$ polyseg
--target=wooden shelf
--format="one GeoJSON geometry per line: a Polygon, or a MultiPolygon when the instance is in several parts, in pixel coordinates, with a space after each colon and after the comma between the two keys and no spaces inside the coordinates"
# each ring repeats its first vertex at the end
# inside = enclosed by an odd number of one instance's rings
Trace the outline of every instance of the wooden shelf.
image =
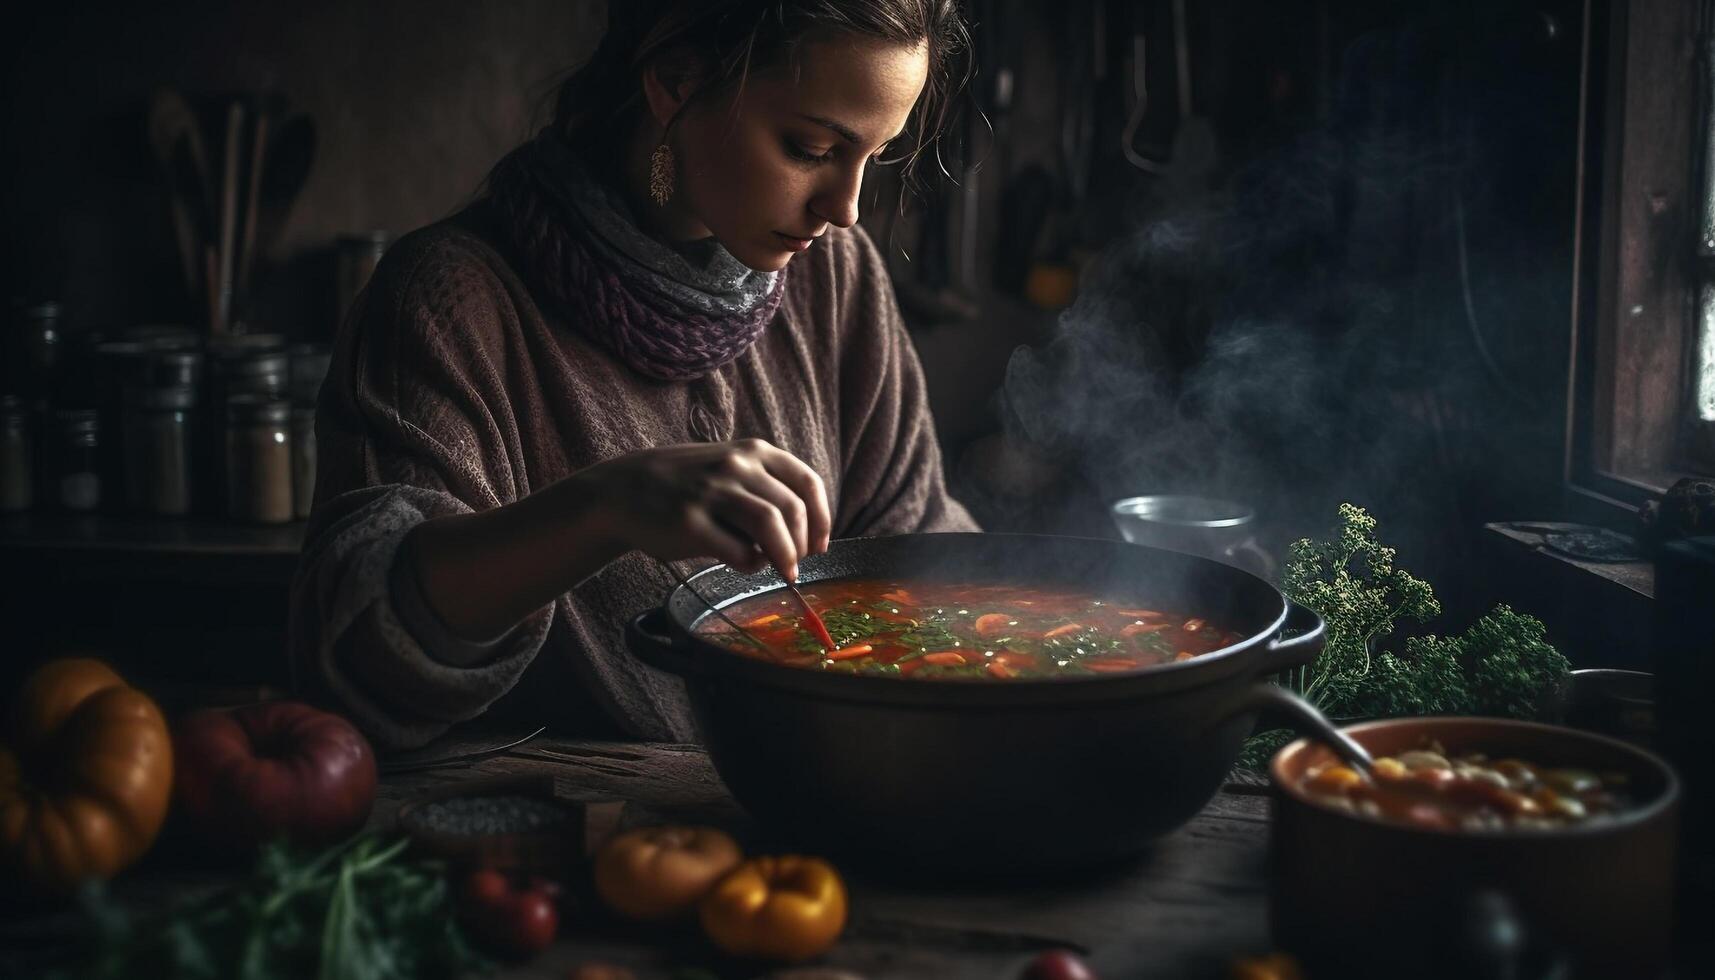
{"type": "Polygon", "coordinates": [[[0,517],[0,563],[10,576],[50,577],[63,581],[167,581],[221,584],[289,584],[304,540],[304,522],[281,525],[254,526],[203,519],[169,520],[98,515],[78,516],[26,513],[0,517]]]}
{"type": "Polygon", "coordinates": [[[1585,562],[1547,547],[1545,535],[1555,530],[1573,530],[1585,525],[1544,522],[1505,522],[1486,524],[1484,538],[1492,563],[1489,571],[1498,599],[1541,619],[1548,628],[1549,638],[1577,667],[1613,667],[1650,670],[1650,639],[1653,628],[1654,565],[1650,561],[1616,562],[1585,562]]]}

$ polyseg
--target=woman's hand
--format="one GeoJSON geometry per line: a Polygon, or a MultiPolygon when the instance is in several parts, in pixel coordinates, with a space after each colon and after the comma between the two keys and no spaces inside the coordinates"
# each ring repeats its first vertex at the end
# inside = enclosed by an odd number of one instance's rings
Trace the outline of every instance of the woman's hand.
{"type": "Polygon", "coordinates": [[[788,581],[795,581],[800,558],[827,550],[832,523],[823,481],[813,469],[789,453],[757,438],[724,443],[687,445],[641,450],[588,468],[570,479],[582,482],[596,497],[608,531],[625,546],[664,560],[711,556],[742,572],[755,572],[771,562],[788,581]]]}

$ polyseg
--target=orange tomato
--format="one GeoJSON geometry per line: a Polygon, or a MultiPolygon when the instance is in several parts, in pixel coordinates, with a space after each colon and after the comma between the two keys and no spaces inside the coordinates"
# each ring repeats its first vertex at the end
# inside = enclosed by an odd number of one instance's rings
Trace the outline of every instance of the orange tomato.
{"type": "Polygon", "coordinates": [[[743,855],[733,838],[715,828],[668,826],[635,829],[619,835],[607,842],[597,853],[592,874],[598,895],[614,910],[627,917],[646,921],[670,918],[691,908],[720,878],[739,864],[743,855]]]}
{"type": "Polygon", "coordinates": [[[161,711],[150,698],[129,686],[106,664],[86,657],[55,660],[38,669],[18,691],[8,743],[0,746],[0,864],[16,877],[44,892],[67,893],[87,877],[109,878],[134,862],[151,846],[165,819],[171,787],[173,766],[170,737],[161,711]]]}
{"type": "Polygon", "coordinates": [[[833,947],[843,929],[847,913],[847,894],[836,869],[820,858],[787,855],[758,857],[745,861],[719,881],[700,903],[700,917],[705,933],[716,946],[733,956],[795,962],[806,961],[833,947]]]}

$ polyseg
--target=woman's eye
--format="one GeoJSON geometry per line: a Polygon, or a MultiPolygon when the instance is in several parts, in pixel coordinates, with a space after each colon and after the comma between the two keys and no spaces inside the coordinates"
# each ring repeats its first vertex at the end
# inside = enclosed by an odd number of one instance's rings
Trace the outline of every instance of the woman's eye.
{"type": "Polygon", "coordinates": [[[822,163],[832,159],[834,154],[831,148],[825,151],[814,151],[801,146],[788,140],[786,147],[788,154],[796,159],[807,162],[822,163]]]}

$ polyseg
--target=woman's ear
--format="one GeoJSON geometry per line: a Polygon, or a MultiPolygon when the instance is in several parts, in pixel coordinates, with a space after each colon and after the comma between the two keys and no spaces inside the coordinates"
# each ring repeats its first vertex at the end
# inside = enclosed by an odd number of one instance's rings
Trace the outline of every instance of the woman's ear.
{"type": "Polygon", "coordinates": [[[699,64],[690,57],[667,55],[653,60],[643,71],[643,91],[652,117],[665,129],[696,91],[701,73],[699,64]]]}

